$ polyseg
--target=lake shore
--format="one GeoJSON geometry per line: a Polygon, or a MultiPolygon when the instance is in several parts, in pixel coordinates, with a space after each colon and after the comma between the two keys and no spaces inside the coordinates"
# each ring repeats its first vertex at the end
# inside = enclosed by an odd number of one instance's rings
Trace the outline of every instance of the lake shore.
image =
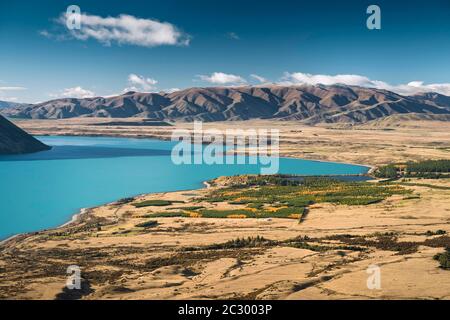
{"type": "MultiPolygon", "coordinates": [[[[60,225],[53,228],[46,229],[30,232],[19,233],[8,237],[4,239],[0,239],[0,247],[5,244],[15,239],[25,237],[44,231],[55,230],[66,227],[70,226],[75,225],[82,222],[83,218],[88,215],[95,209],[102,206],[106,206],[117,201],[106,203],[87,208],[82,208],[77,212],[72,215],[69,220],[60,225]]],[[[325,175],[320,176],[322,177],[336,177],[340,176],[345,177],[370,176],[370,173],[377,167],[365,166],[370,169],[366,174],[352,175],[351,174],[345,175],[331,175],[333,176],[325,175]]],[[[151,192],[147,193],[143,193],[133,196],[133,198],[137,198],[145,196],[150,196],[154,194],[160,194],[160,192],[151,192]]],[[[213,187],[209,181],[205,181],[202,183],[205,189],[209,189],[213,187]]],[[[200,190],[198,189],[189,189],[185,192],[200,190]]],[[[166,193],[175,193],[180,191],[170,191],[170,190],[166,193]]],[[[309,177],[307,176],[297,176],[300,177],[309,177]]],[[[220,176],[215,179],[221,178],[220,176]]],[[[364,166],[363,164],[359,166],[364,166]]]]}
{"type": "MultiPolygon", "coordinates": [[[[140,188],[140,190],[136,190],[131,193],[125,192],[123,194],[119,193],[116,193],[114,197],[107,197],[107,201],[111,201],[116,197],[118,198],[128,196],[133,196],[141,194],[143,192],[156,192],[153,190],[147,190],[144,188],[140,188]]],[[[103,196],[103,200],[96,201],[96,202],[92,201],[89,203],[84,203],[80,204],[80,207],[83,206],[93,206],[100,205],[104,203],[104,197],[103,196]]],[[[347,171],[350,172],[357,172],[369,169],[369,167],[365,166],[361,166],[361,168],[359,169],[354,170],[351,168],[347,171]]],[[[71,215],[74,205],[72,204],[71,212],[67,212],[67,210],[64,211],[64,207],[60,208],[60,212],[64,212],[64,214],[68,216],[70,213],[71,215]]],[[[327,172],[326,168],[327,166],[324,160],[315,160],[312,162],[316,162],[322,164],[323,162],[325,169],[324,173],[325,172],[327,172]]],[[[339,169],[335,172],[339,172],[339,170],[342,172],[348,172],[344,169],[346,164],[341,163],[338,165],[345,165],[339,169]]],[[[173,186],[172,185],[173,189],[168,187],[167,186],[165,191],[171,191],[180,189],[173,186]]],[[[132,141],[134,140],[126,140],[125,138],[124,142],[121,142],[122,144],[127,143],[130,141],[133,144],[137,143],[132,141]]],[[[305,168],[308,168],[309,164],[307,163],[312,161],[313,160],[308,160],[304,162],[305,164],[305,168]]],[[[218,174],[214,176],[209,175],[206,179],[210,179],[218,176],[221,174],[218,174]]],[[[290,161],[291,165],[287,164],[291,169],[293,163],[295,164],[294,162],[290,161]]],[[[282,156],[281,160],[290,159],[296,159],[294,158],[283,158],[282,156]]],[[[56,146],[59,142],[59,140],[56,136],[56,146]]],[[[36,230],[39,228],[30,228],[28,230],[36,230]]],[[[315,166],[319,168],[322,166],[313,164],[313,166],[315,166]]],[[[301,162],[299,167],[303,167],[303,162],[301,162]]],[[[53,226],[53,224],[49,222],[48,226],[53,226]]],[[[13,211],[14,213],[14,208],[10,208],[8,209],[13,211]]],[[[75,202],[75,208],[79,206],[75,202]]],[[[50,139],[48,142],[55,141],[50,139]]],[[[70,222],[70,220],[69,220],[62,223],[70,222]]],[[[75,139],[74,143],[76,144],[77,142],[75,139]]],[[[153,145],[153,141],[150,145],[150,146],[153,145]]],[[[322,175],[327,176],[327,173],[322,175]]],[[[53,213],[58,215],[58,212],[53,213]]],[[[338,174],[334,174],[333,172],[333,175],[340,175],[338,174]]],[[[35,158],[39,160],[39,157],[35,158]]],[[[285,171],[289,173],[289,170],[285,171]]],[[[58,188],[59,191],[62,188],[58,188]]],[[[43,227],[46,228],[45,224],[43,227]]],[[[303,170],[301,168],[300,171],[302,171],[303,170]]],[[[296,170],[292,172],[293,174],[296,170]]],[[[304,172],[306,170],[304,169],[303,169],[304,172]]],[[[321,172],[320,170],[317,172],[321,172]]],[[[163,189],[165,188],[161,188],[159,189],[163,189]]],[[[161,191],[163,190],[159,190],[157,191],[161,191]]],[[[65,195],[61,195],[59,196],[63,196],[65,195]]],[[[42,227],[41,225],[41,229],[43,229],[42,227]]],[[[86,181],[89,181],[89,177],[88,180],[86,181]]],[[[330,172],[330,170],[327,171],[330,172]]],[[[351,176],[351,174],[348,175],[351,176]]],[[[68,140],[71,141],[73,140],[68,140]]],[[[88,144],[90,143],[89,141],[88,144]]],[[[310,169],[313,170],[315,169],[310,169]]],[[[331,172],[333,171],[332,169],[331,172]]],[[[343,174],[346,175],[348,174],[343,174]]],[[[16,230],[11,230],[14,231],[16,230]]]]}
{"type": "MultiPolygon", "coordinates": [[[[184,253],[187,247],[205,247],[232,240],[257,235],[277,242],[302,236],[324,245],[329,237],[338,238],[346,234],[370,238],[375,234],[395,233],[399,242],[436,242],[444,237],[437,235],[427,235],[428,231],[443,230],[450,233],[448,225],[450,190],[434,189],[427,187],[407,187],[420,197],[393,196],[380,203],[367,206],[349,206],[326,204],[311,205],[306,219],[302,223],[289,219],[255,219],[173,218],[152,218],[159,224],[149,229],[136,229],[135,225],[146,222],[150,213],[177,207],[205,206],[215,210],[236,210],[242,205],[196,201],[221,188],[228,178],[223,178],[209,188],[141,195],[126,203],[116,202],[92,208],[74,222],[62,227],[15,238],[2,245],[0,250],[0,268],[4,268],[3,284],[0,288],[0,297],[50,299],[63,290],[65,283],[65,271],[60,267],[74,263],[81,265],[94,293],[85,297],[91,299],[125,299],[240,298],[253,296],[262,299],[346,299],[357,295],[362,299],[385,298],[392,299],[425,297],[447,299],[450,286],[448,271],[439,269],[433,255],[442,251],[441,248],[420,247],[415,251],[399,254],[393,249],[370,249],[367,253],[343,249],[324,252],[282,246],[240,249],[229,251],[196,251],[184,253]],[[383,269],[383,291],[368,290],[365,286],[366,277],[365,268],[371,264],[387,265],[383,269]],[[132,203],[156,200],[173,201],[170,207],[134,207],[132,203]],[[427,273],[432,279],[417,280],[417,273],[427,273]],[[30,283],[18,284],[19,276],[26,275],[30,283]],[[296,291],[291,288],[313,281],[302,290],[296,291]],[[47,289],[43,292],[39,283],[46,283],[47,289]],[[183,260],[166,260],[173,255],[183,260]],[[432,215],[422,215],[427,210],[432,210],[432,215]],[[189,263],[191,255],[196,259],[194,264],[189,263]],[[439,287],[428,287],[433,283],[440,283],[439,287]],[[232,267],[240,260],[241,267],[232,267]],[[151,267],[156,262],[163,265],[151,267]],[[327,281],[319,280],[326,275],[327,281]]],[[[420,181],[429,184],[450,186],[449,179],[420,181]]]]}
{"type": "MultiPolygon", "coordinates": [[[[65,267],[79,263],[92,291],[82,299],[354,299],[450,299],[450,279],[446,270],[440,269],[433,256],[444,249],[437,244],[447,241],[446,235],[435,233],[438,229],[450,234],[450,191],[432,186],[450,187],[450,179],[428,180],[410,180],[413,185],[404,187],[412,192],[412,196],[394,195],[378,203],[352,206],[322,203],[310,206],[306,219],[300,223],[291,219],[227,219],[175,217],[151,218],[159,223],[150,229],[139,229],[136,225],[147,222],[151,214],[181,207],[203,206],[216,210],[236,210],[242,208],[241,204],[211,203],[201,201],[220,186],[181,191],[146,194],[134,197],[132,201],[123,203],[119,201],[92,208],[76,217],[74,221],[58,228],[16,237],[0,245],[0,268],[2,272],[1,299],[52,299],[63,291],[66,279],[65,267]],[[206,248],[234,240],[259,236],[281,243],[274,246],[211,250],[206,248]],[[380,265],[382,272],[382,290],[367,289],[367,267],[373,264],[380,265]],[[368,247],[366,251],[353,250],[357,243],[372,243],[373,239],[388,234],[396,235],[392,247],[368,247]],[[131,203],[156,200],[175,201],[170,207],[136,208],[131,203]],[[354,243],[338,244],[343,248],[336,250],[316,251],[314,245],[327,246],[341,242],[349,234],[357,237],[354,243]],[[299,237],[310,239],[308,245],[300,248],[283,245],[285,241],[299,237]],[[396,250],[408,243],[414,250],[400,253],[396,250]],[[198,251],[185,251],[190,248],[199,248],[198,251]],[[20,281],[25,276],[28,282],[20,281]]],[[[417,144],[416,157],[425,148],[433,147],[433,136],[417,144]]],[[[370,152],[373,167],[382,157],[376,154],[378,146],[363,151],[370,152]]],[[[323,141],[318,144],[326,151],[321,158],[336,159],[323,141]]],[[[283,155],[300,155],[284,144],[283,155]]],[[[355,162],[361,157],[347,152],[344,158],[355,162]]],[[[436,156],[448,155],[444,149],[428,152],[436,156]]],[[[372,139],[381,139],[379,130],[374,130],[372,139]]],[[[402,156],[407,159],[408,151],[402,156]]]]}
{"type": "MultiPolygon", "coordinates": [[[[203,130],[214,129],[222,130],[231,129],[277,129],[280,133],[280,156],[343,163],[377,166],[395,162],[412,161],[428,159],[449,159],[450,133],[448,122],[432,121],[396,121],[387,119],[383,121],[354,126],[342,124],[308,126],[294,121],[281,121],[259,120],[203,123],[203,130]]],[[[193,130],[193,123],[178,123],[171,127],[102,126],[97,126],[98,123],[107,123],[110,119],[90,118],[78,118],[59,120],[15,120],[15,123],[33,135],[62,135],[103,136],[137,138],[149,138],[169,140],[173,131],[177,129],[193,130]]],[[[133,122],[137,119],[119,119],[124,122],[133,122]]]]}

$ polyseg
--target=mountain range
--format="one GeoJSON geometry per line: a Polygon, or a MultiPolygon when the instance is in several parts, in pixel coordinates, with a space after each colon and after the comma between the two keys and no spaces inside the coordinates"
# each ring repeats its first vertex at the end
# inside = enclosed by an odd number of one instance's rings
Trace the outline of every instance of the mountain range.
{"type": "Polygon", "coordinates": [[[0,99],[0,109],[2,108],[6,108],[19,107],[28,105],[29,104],[18,103],[14,102],[2,101],[0,99]]]}
{"type": "Polygon", "coordinates": [[[148,93],[128,92],[122,95],[111,97],[100,97],[79,99],[73,98],[58,99],[32,105],[23,105],[1,109],[0,113],[9,117],[36,119],[57,119],[79,117],[103,117],[118,118],[137,117],[168,121],[223,121],[261,119],[295,120],[310,124],[325,123],[363,123],[398,114],[410,114],[416,117],[450,120],[450,97],[436,93],[426,93],[409,96],[402,95],[389,91],[380,89],[342,85],[308,85],[290,86],[268,85],[259,86],[191,88],[171,93],[148,93]]]}
{"type": "Polygon", "coordinates": [[[29,153],[41,151],[50,149],[51,148],[36,139],[12,123],[6,119],[0,115],[0,155],[9,154],[16,154],[29,153]]]}

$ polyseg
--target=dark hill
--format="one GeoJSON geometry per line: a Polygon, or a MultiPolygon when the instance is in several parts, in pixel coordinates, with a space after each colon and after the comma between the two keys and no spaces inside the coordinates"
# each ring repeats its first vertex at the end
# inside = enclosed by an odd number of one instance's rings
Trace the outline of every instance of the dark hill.
{"type": "Polygon", "coordinates": [[[29,153],[46,150],[51,148],[42,143],[0,115],[0,155],[9,154],[16,154],[29,153]]]}

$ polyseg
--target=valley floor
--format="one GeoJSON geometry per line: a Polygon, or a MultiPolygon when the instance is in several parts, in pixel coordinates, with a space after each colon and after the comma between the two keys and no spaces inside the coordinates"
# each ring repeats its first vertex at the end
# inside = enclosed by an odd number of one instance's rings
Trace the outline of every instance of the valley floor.
{"type": "MultiPolygon", "coordinates": [[[[158,224],[148,228],[135,228],[139,224],[147,222],[149,216],[162,208],[136,207],[131,203],[150,200],[182,201],[173,203],[164,210],[181,206],[202,206],[212,209],[237,209],[239,205],[198,200],[221,186],[198,190],[147,195],[89,209],[73,223],[61,228],[17,237],[0,246],[0,298],[5,299],[226,299],[234,298],[249,299],[450,299],[450,271],[441,268],[433,257],[450,244],[450,179],[429,180],[412,178],[406,188],[411,194],[395,194],[380,202],[367,205],[342,205],[323,203],[311,205],[306,217],[301,223],[296,219],[231,219],[180,217],[155,217],[158,224]],[[66,270],[69,265],[79,265],[83,279],[82,291],[65,290],[67,277],[66,270]],[[369,289],[367,268],[372,265],[380,266],[381,289],[369,289]],[[239,245],[232,245],[237,238],[258,237],[263,240],[238,241],[239,245]]],[[[310,127],[278,122],[254,122],[254,126],[281,128],[281,155],[375,165],[408,160],[450,158],[450,132],[448,122],[412,123],[383,127],[336,128],[310,127]]],[[[95,134],[167,137],[171,128],[91,127],[88,120],[20,121],[19,125],[34,134],[95,134]]],[[[224,128],[243,124],[228,122],[219,124],[224,128]]]]}

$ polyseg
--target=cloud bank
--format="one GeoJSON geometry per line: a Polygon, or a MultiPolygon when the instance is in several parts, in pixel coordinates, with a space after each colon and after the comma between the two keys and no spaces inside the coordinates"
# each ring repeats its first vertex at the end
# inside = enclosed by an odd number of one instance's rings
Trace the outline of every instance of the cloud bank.
{"type": "Polygon", "coordinates": [[[135,74],[130,74],[128,77],[128,83],[129,87],[125,88],[124,92],[132,91],[145,92],[150,92],[155,90],[157,86],[155,86],[158,82],[157,80],[150,78],[146,78],[143,76],[135,74]]]}
{"type": "Polygon", "coordinates": [[[18,98],[14,96],[10,96],[10,92],[12,91],[13,92],[25,90],[27,89],[25,87],[17,86],[0,86],[0,100],[8,101],[13,102],[18,101],[18,98]]]}
{"type": "Polygon", "coordinates": [[[228,74],[220,72],[215,72],[210,75],[199,75],[198,77],[202,80],[213,84],[224,85],[239,84],[243,84],[247,82],[245,79],[240,76],[232,74],[228,74]]]}
{"type": "MultiPolygon", "coordinates": [[[[339,74],[335,75],[313,74],[298,72],[290,73],[286,71],[279,81],[272,83],[276,85],[283,85],[287,86],[304,84],[311,85],[332,85],[339,84],[372,88],[387,90],[403,95],[411,95],[429,92],[434,92],[450,96],[450,83],[435,83],[427,84],[422,81],[412,81],[408,83],[395,85],[383,81],[371,79],[365,76],[353,74],[339,74]]],[[[232,74],[228,74],[221,72],[215,72],[210,75],[201,75],[197,76],[201,80],[216,85],[243,85],[247,84],[247,80],[239,75],[232,74]]],[[[268,84],[270,80],[256,74],[251,74],[249,77],[263,85],[268,84]]]]}
{"type": "Polygon", "coordinates": [[[25,87],[15,86],[3,86],[5,87],[0,87],[0,91],[15,91],[26,90],[26,88],[25,87]]]}
{"type": "Polygon", "coordinates": [[[58,93],[54,94],[50,94],[51,97],[56,98],[91,98],[96,96],[96,95],[93,91],[85,89],[80,86],[75,86],[77,87],[67,88],[58,93]]]}
{"type": "Polygon", "coordinates": [[[393,85],[383,81],[373,80],[367,77],[359,75],[349,74],[328,75],[303,73],[299,72],[291,73],[286,72],[279,83],[282,85],[292,85],[305,84],[314,85],[321,84],[326,85],[341,84],[382,89],[392,91],[404,95],[410,95],[427,92],[435,92],[450,96],[450,83],[444,83],[426,84],[421,81],[413,81],[406,84],[393,85]]]}
{"type": "Polygon", "coordinates": [[[268,81],[267,79],[261,76],[255,74],[251,74],[250,77],[261,83],[267,83],[268,81]]]}
{"type": "MultiPolygon", "coordinates": [[[[177,28],[176,26],[170,23],[149,19],[138,18],[132,15],[122,14],[117,17],[104,17],[81,13],[81,28],[72,30],[66,29],[66,23],[69,16],[64,12],[57,20],[58,24],[62,26],[67,33],[72,37],[79,40],[83,40],[94,39],[105,45],[109,46],[115,43],[121,45],[133,45],[147,47],[152,47],[166,45],[179,45],[184,46],[189,44],[191,37],[177,28]]],[[[39,31],[42,36],[59,40],[64,40],[68,37],[60,34],[54,34],[46,30],[39,31]]]]}

